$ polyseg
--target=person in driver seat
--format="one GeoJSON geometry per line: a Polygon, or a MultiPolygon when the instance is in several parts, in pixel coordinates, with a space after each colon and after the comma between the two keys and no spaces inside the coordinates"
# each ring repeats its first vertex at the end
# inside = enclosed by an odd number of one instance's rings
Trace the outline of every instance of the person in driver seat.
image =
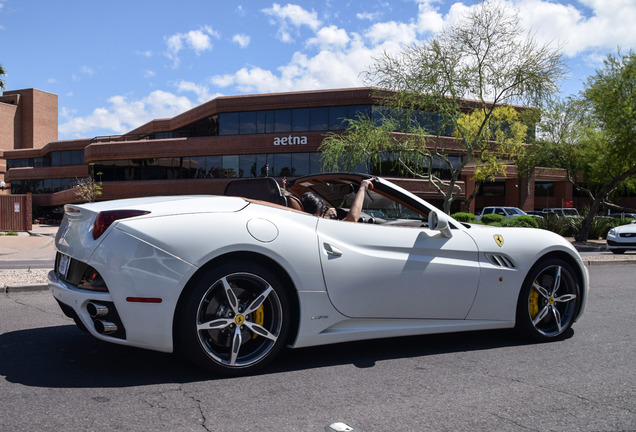
{"type": "MultiPolygon", "coordinates": [[[[336,209],[327,205],[322,199],[312,192],[306,192],[300,198],[304,210],[319,217],[331,219],[338,219],[337,213],[336,209]]],[[[373,188],[373,182],[375,178],[370,179],[366,179],[362,181],[349,211],[347,215],[341,220],[357,222],[359,220],[363,204],[366,191],[373,188]]]]}

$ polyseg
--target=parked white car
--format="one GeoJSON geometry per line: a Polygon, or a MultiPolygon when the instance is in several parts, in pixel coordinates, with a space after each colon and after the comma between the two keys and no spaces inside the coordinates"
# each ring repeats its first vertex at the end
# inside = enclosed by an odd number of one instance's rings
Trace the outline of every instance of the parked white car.
{"type": "Polygon", "coordinates": [[[499,228],[460,224],[413,194],[379,177],[365,194],[359,223],[323,218],[291,207],[296,197],[312,191],[339,213],[347,214],[361,182],[370,176],[347,174],[326,174],[300,178],[288,184],[289,197],[280,191],[275,181],[256,181],[244,191],[252,198],[228,196],[188,196],[152,197],[65,206],[65,215],[56,236],[56,265],[49,275],[49,288],[64,312],[89,334],[104,341],[165,352],[181,351],[198,365],[217,374],[234,375],[250,373],[267,365],[285,347],[295,348],[376,338],[517,327],[524,335],[544,342],[560,338],[584,312],[588,290],[588,273],[577,251],[563,237],[547,231],[527,228],[499,228]],[[251,194],[263,182],[267,193],[251,194]]]}
{"type": "Polygon", "coordinates": [[[490,206],[483,208],[481,214],[477,216],[477,220],[479,220],[486,214],[498,214],[505,217],[505,219],[508,219],[520,216],[527,215],[524,211],[516,207],[508,207],[490,206]]]}
{"type": "Polygon", "coordinates": [[[606,242],[607,251],[608,250],[615,254],[621,254],[628,250],[636,250],[636,221],[633,221],[629,224],[623,225],[610,229],[607,235],[606,242]]]}

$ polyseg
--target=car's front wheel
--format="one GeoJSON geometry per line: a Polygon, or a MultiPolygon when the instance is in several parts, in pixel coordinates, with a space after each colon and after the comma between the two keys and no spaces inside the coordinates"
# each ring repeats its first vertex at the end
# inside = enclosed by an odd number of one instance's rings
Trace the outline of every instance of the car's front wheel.
{"type": "Polygon", "coordinates": [[[177,336],[179,344],[187,357],[202,367],[215,373],[225,375],[239,375],[251,373],[267,365],[285,345],[290,325],[290,310],[288,297],[278,277],[265,267],[250,263],[231,262],[222,265],[201,279],[196,283],[183,304],[177,317],[177,336]]]}
{"type": "Polygon", "coordinates": [[[575,272],[569,264],[560,259],[551,259],[539,263],[532,268],[522,287],[517,307],[517,328],[532,339],[543,341],[551,340],[562,336],[566,330],[570,328],[574,321],[580,302],[580,288],[575,272]]]}

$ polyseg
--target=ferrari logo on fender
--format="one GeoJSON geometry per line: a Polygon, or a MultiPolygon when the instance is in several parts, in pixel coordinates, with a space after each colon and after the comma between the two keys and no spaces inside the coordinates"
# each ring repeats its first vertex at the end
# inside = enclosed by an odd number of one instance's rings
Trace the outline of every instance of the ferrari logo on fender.
{"type": "Polygon", "coordinates": [[[499,247],[502,247],[504,242],[503,236],[498,234],[493,236],[496,243],[499,247]]]}

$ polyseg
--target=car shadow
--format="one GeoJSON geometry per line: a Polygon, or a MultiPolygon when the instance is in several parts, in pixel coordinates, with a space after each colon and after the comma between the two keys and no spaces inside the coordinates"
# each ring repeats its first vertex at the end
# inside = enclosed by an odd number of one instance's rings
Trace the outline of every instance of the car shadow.
{"type": "MultiPolygon", "coordinates": [[[[0,335],[0,373],[7,381],[28,386],[55,388],[104,388],[204,381],[220,379],[194,367],[180,356],[102,342],[70,325],[14,331],[0,335]]],[[[436,335],[416,336],[353,342],[297,349],[285,349],[261,375],[271,374],[349,364],[359,368],[373,367],[379,361],[476,350],[485,350],[533,343],[522,339],[513,330],[494,330],[436,335]]],[[[571,337],[572,329],[565,337],[571,337]]]]}

